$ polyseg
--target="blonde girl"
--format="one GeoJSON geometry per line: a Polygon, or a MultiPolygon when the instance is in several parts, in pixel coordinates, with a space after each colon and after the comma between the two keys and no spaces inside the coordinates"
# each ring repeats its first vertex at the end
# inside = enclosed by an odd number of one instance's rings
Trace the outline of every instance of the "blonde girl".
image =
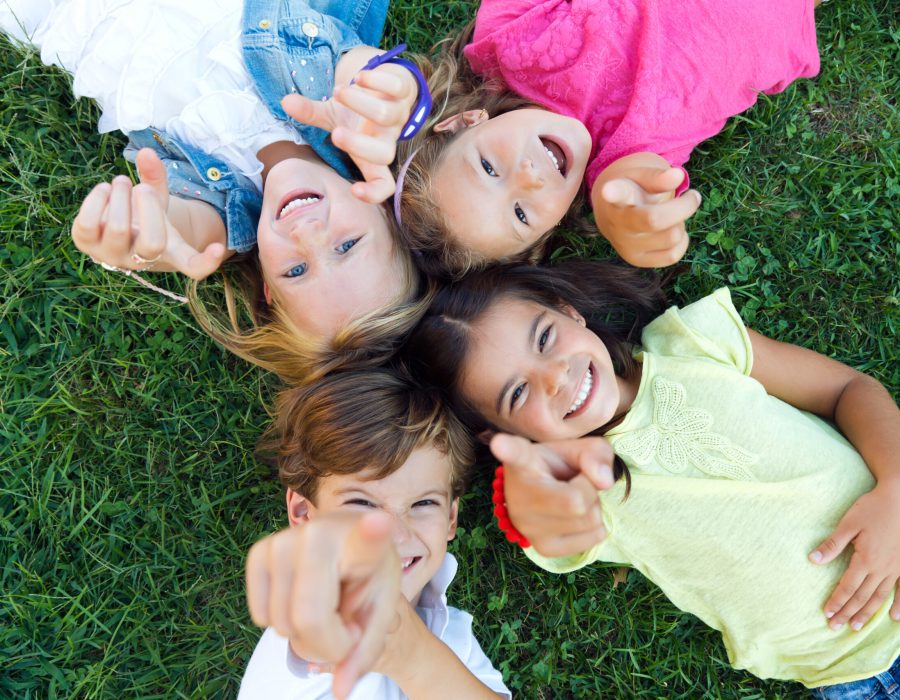
{"type": "MultiPolygon", "coordinates": [[[[682,309],[673,307],[646,324],[646,306],[659,298],[640,294],[643,277],[633,286],[635,302],[609,315],[611,303],[628,301],[618,282],[612,299],[603,296],[601,280],[611,276],[602,264],[580,263],[577,269],[516,266],[482,271],[441,291],[410,342],[410,356],[417,360],[417,371],[445,390],[472,430],[486,437],[499,430],[543,442],[602,435],[615,452],[614,485],[594,497],[592,508],[574,514],[561,509],[543,531],[534,529],[529,511],[543,509],[541,496],[522,498],[521,480],[509,480],[505,493],[512,522],[536,546],[525,553],[548,571],[570,571],[600,560],[632,565],[661,587],[676,605],[722,632],[731,663],[764,678],[792,679],[811,687],[829,687],[871,678],[890,669],[900,652],[900,460],[900,412],[884,387],[871,378],[815,352],[774,341],[744,327],[726,288],[682,309]]],[[[497,456],[507,460],[510,451],[501,444],[497,456]]]]}
{"type": "Polygon", "coordinates": [[[687,247],[685,223],[701,202],[682,167],[697,144],[721,130],[727,118],[752,106],[760,92],[777,93],[798,77],[811,77],[819,71],[812,0],[753,3],[692,0],[686,3],[604,2],[589,0],[483,0],[475,21],[439,56],[431,81],[436,106],[431,127],[398,152],[398,209],[412,247],[421,251],[431,267],[455,276],[493,260],[525,260],[542,252],[548,235],[585,193],[590,196],[597,227],[626,261],[641,267],[666,266],[681,258],[687,247]]]}
{"type": "Polygon", "coordinates": [[[140,186],[121,176],[99,185],[86,197],[73,224],[73,239],[80,249],[109,268],[125,272],[178,270],[197,280],[207,276],[232,254],[240,258],[239,290],[227,289],[227,312],[213,311],[194,292],[194,310],[203,327],[234,352],[271,369],[291,368],[290,379],[348,330],[391,326],[390,316],[417,294],[418,278],[385,208],[379,204],[394,190],[388,167],[397,138],[419,90],[410,70],[390,62],[359,72],[380,51],[364,44],[379,41],[388,3],[333,2],[315,6],[271,0],[191,0],[187,2],[48,0],[37,3],[6,0],[0,6],[0,24],[7,33],[41,47],[42,59],[71,71],[76,94],[96,98],[102,109],[100,130],[120,129],[130,137],[126,154],[137,162],[140,186]],[[295,121],[292,115],[334,131],[334,143],[346,149],[353,161],[328,142],[328,131],[295,121]],[[354,163],[367,179],[353,183],[354,163]],[[250,310],[249,318],[237,312],[242,300],[250,310]],[[278,359],[293,352],[297,357],[288,364],[278,359]]]}

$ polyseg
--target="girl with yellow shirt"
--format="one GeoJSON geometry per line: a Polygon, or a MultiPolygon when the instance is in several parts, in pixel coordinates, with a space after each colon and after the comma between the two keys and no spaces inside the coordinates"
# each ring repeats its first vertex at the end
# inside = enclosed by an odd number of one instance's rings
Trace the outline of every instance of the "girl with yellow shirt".
{"type": "Polygon", "coordinates": [[[608,263],[574,262],[547,269],[518,266],[484,271],[441,290],[409,342],[409,354],[422,374],[443,388],[468,427],[485,438],[502,430],[545,444],[497,435],[491,443],[496,456],[507,464],[495,484],[495,502],[509,538],[522,543],[529,558],[547,570],[563,573],[600,560],[632,565],[657,584],[675,604],[721,632],[731,663],[760,677],[797,680],[825,697],[848,697],[847,682],[870,683],[877,698],[900,688],[900,596],[896,595],[900,570],[900,412],[888,392],[875,380],[815,352],[771,340],[745,327],[724,288],[682,309],[672,307],[648,323],[662,308],[662,296],[654,281],[608,263]]]}

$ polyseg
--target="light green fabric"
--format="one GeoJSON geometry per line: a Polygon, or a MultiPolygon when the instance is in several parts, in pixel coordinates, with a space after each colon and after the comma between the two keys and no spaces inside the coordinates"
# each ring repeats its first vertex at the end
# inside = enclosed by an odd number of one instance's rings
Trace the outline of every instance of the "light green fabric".
{"type": "Polygon", "coordinates": [[[632,472],[631,496],[623,502],[623,482],[601,496],[609,536],[602,544],[579,556],[548,560],[529,548],[525,553],[541,567],[561,574],[599,560],[630,564],[656,583],[679,608],[694,614],[721,633],[732,664],[763,678],[795,679],[810,687],[870,677],[889,668],[900,650],[900,623],[890,620],[888,600],[860,632],[829,630],[822,607],[848,565],[847,553],[825,567],[810,564],[806,555],[825,539],[851,504],[874,485],[873,477],[857,452],[830,424],[768,395],[762,385],[749,377],[753,356],[747,332],[732,304],[728,290],[724,288],[683,309],[672,308],[648,325],[643,334],[642,373],[639,392],[624,421],[606,436],[632,472]]]}

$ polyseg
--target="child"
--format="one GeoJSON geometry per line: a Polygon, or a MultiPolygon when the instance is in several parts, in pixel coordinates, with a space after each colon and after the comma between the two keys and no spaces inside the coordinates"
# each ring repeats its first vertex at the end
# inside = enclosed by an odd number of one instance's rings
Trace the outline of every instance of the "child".
{"type": "Polygon", "coordinates": [[[103,111],[100,130],[122,129],[131,139],[126,155],[135,158],[143,185],[135,187],[123,176],[97,186],[86,198],[72,228],[76,245],[95,259],[121,270],[178,270],[198,279],[208,275],[230,254],[254,251],[246,297],[261,306],[258,329],[242,334],[233,315],[221,324],[199,301],[194,307],[202,325],[229,348],[264,365],[288,347],[306,349],[306,358],[325,347],[347,327],[380,325],[415,294],[419,283],[407,251],[399,243],[387,210],[377,204],[391,194],[394,184],[386,164],[419,90],[412,72],[390,61],[369,71],[358,72],[379,51],[363,44],[379,40],[388,3],[329,2],[315,6],[271,0],[168,2],[49,0],[36,4],[7,0],[0,9],[0,25],[7,32],[41,47],[43,60],[71,71],[75,93],[95,98],[103,111]],[[345,148],[371,181],[351,183],[351,163],[327,141],[328,132],[293,121],[285,110],[336,129],[335,143],[345,148]]]}
{"type": "MultiPolygon", "coordinates": [[[[541,502],[515,492],[524,482],[519,476],[506,490],[510,518],[537,547],[526,552],[538,565],[556,572],[571,571],[598,560],[630,564],[657,583],[676,605],[721,631],[732,664],[764,678],[794,679],[814,688],[872,677],[891,667],[900,651],[900,598],[896,594],[900,568],[900,413],[886,390],[873,379],[814,352],[773,341],[745,328],[725,288],[683,309],[673,307],[647,325],[643,319],[658,297],[642,278],[630,291],[622,278],[612,289],[619,301],[631,295],[639,303],[607,324],[602,280],[613,277],[601,263],[542,269],[520,266],[486,270],[441,291],[410,342],[410,355],[419,359],[419,371],[444,388],[475,432],[503,430],[544,442],[601,433],[616,452],[613,479],[604,480],[597,458],[581,464],[594,485],[609,488],[593,504],[583,499],[583,484],[568,497],[580,513],[556,513],[569,537],[536,530],[529,507],[542,508],[541,502]],[[844,436],[822,419],[835,422],[844,436]],[[855,554],[843,552],[852,541],[855,554]]],[[[494,448],[502,460],[516,448],[502,442],[494,448]]]]}
{"type": "Polygon", "coordinates": [[[510,698],[509,692],[472,635],[470,614],[446,606],[446,589],[456,573],[456,561],[445,549],[456,531],[458,501],[472,460],[471,445],[464,429],[432,396],[416,388],[399,374],[382,369],[368,372],[334,373],[321,382],[283,393],[277,405],[276,418],[262,443],[278,464],[280,477],[285,485],[291,529],[266,538],[252,547],[247,564],[248,602],[255,623],[268,627],[256,648],[241,685],[240,698],[327,698],[332,684],[335,696],[343,697],[358,679],[352,698],[510,698]],[[314,672],[335,665],[335,674],[314,672]]]}
{"type": "Polygon", "coordinates": [[[695,145],[721,130],[727,118],[752,106],[760,92],[778,93],[796,78],[814,76],[819,68],[812,0],[754,3],[699,0],[685,3],[597,2],[590,0],[482,0],[475,22],[441,56],[429,82],[442,112],[434,114],[432,125],[398,150],[398,208],[411,248],[421,250],[429,267],[456,275],[492,260],[528,260],[540,254],[547,235],[579,201],[582,186],[589,192],[598,228],[625,260],[640,267],[667,266],[682,258],[688,244],[684,223],[700,206],[700,194],[690,189],[683,166],[695,145]]]}

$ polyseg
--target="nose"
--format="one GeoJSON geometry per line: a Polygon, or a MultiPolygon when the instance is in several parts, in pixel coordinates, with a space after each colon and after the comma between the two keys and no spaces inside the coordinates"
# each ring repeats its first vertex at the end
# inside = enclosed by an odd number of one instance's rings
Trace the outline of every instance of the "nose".
{"type": "Polygon", "coordinates": [[[393,514],[392,533],[392,539],[395,545],[398,546],[410,540],[411,538],[411,531],[406,521],[405,517],[399,514],[393,514]]]}
{"type": "Polygon", "coordinates": [[[296,242],[307,241],[310,239],[320,238],[328,232],[327,221],[323,216],[311,216],[311,217],[299,218],[293,222],[290,228],[289,234],[292,240],[296,242]]]}
{"type": "Polygon", "coordinates": [[[548,360],[542,369],[541,376],[541,382],[546,392],[551,396],[555,396],[566,384],[568,379],[569,367],[568,362],[562,359],[548,360]]]}
{"type": "Polygon", "coordinates": [[[519,165],[516,174],[516,179],[519,186],[524,189],[529,190],[537,189],[543,186],[544,181],[535,167],[533,159],[527,158],[523,158],[519,165]]]}

